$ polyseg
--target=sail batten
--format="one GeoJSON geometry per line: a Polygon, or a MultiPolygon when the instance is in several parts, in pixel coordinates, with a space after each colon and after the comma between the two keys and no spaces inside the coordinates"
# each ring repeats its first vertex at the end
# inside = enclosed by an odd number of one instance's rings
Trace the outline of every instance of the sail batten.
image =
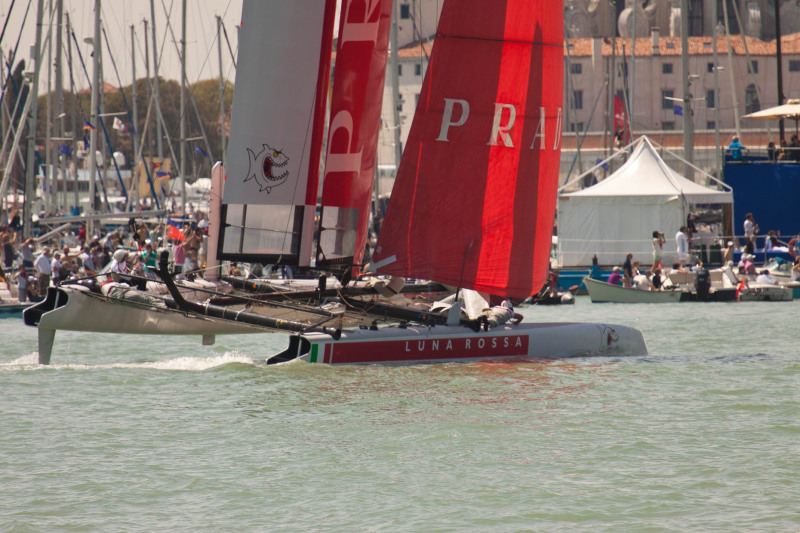
{"type": "Polygon", "coordinates": [[[546,280],[553,223],[560,148],[560,119],[562,76],[561,6],[556,1],[504,0],[468,0],[457,3],[445,3],[420,99],[374,257],[376,262],[394,254],[398,260],[380,270],[389,274],[426,279],[501,295],[523,298],[537,291],[546,280]]]}

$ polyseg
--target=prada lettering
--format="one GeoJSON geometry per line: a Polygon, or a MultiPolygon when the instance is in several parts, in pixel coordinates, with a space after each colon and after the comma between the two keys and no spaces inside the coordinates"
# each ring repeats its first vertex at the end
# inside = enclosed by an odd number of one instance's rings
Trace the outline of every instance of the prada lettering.
{"type": "MultiPolygon", "coordinates": [[[[536,129],[530,137],[530,142],[524,141],[528,149],[534,149],[538,146],[540,150],[552,149],[557,151],[560,146],[562,123],[562,108],[551,109],[539,107],[539,118],[536,129]],[[546,141],[549,135],[552,140],[550,144],[546,141]]],[[[516,124],[517,116],[517,109],[513,104],[495,103],[492,128],[489,133],[487,145],[514,148],[511,133],[516,124]]],[[[438,141],[449,142],[448,134],[451,128],[458,128],[467,125],[470,114],[470,106],[467,100],[445,98],[445,103],[439,135],[436,139],[438,141]]]]}

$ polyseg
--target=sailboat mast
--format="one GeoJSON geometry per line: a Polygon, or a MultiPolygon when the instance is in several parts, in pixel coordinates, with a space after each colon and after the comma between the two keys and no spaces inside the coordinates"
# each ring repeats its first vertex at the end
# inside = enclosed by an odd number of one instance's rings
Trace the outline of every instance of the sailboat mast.
{"type": "MultiPolygon", "coordinates": [[[[777,105],[783,105],[784,99],[782,77],[782,47],[781,40],[782,36],[780,24],[780,0],[775,0],[775,22],[776,44],[777,76],[777,82],[778,100],[777,105]]],[[[779,140],[783,141],[785,137],[784,122],[782,118],[778,120],[779,130],[779,140]]]]}
{"type": "MultiPolygon", "coordinates": [[[[139,153],[138,111],[137,104],[136,62],[135,59],[135,25],[130,25],[131,35],[132,87],[132,118],[133,150],[134,156],[139,153]]],[[[131,164],[132,172],[132,177],[130,186],[133,190],[129,202],[133,201],[135,206],[138,207],[139,201],[139,182],[137,174],[135,170],[138,166],[138,161],[134,159],[131,164]]]]}
{"type": "MultiPolygon", "coordinates": [[[[152,27],[153,53],[153,84],[154,98],[157,106],[160,106],[159,81],[159,77],[158,48],[155,19],[155,15],[154,0],[150,0],[152,27]]],[[[155,136],[157,144],[157,153],[159,161],[163,161],[163,149],[160,113],[155,122],[155,136]]]]}
{"type": "Polygon", "coordinates": [[[718,38],[717,32],[718,10],[718,4],[715,0],[712,4],[712,19],[714,22],[712,46],[713,52],[713,67],[714,89],[714,103],[715,147],[715,178],[720,179],[721,175],[720,133],[719,111],[720,103],[718,76],[719,69],[718,62],[718,48],[717,44],[718,38]]]}
{"type": "Polygon", "coordinates": [[[217,37],[218,45],[218,55],[220,78],[219,77],[220,97],[220,127],[221,157],[223,165],[225,169],[226,149],[225,108],[225,82],[222,57],[222,20],[221,16],[217,16],[217,21],[218,33],[217,37]]]}
{"type": "Polygon", "coordinates": [[[608,118],[608,130],[609,134],[608,139],[608,148],[607,155],[610,155],[613,149],[614,137],[614,128],[615,118],[614,107],[616,92],[615,88],[616,74],[616,37],[617,29],[615,23],[612,32],[612,40],[610,64],[609,85],[608,118]]]}
{"type": "Polygon", "coordinates": [[[181,82],[180,105],[180,168],[181,204],[183,213],[186,214],[187,201],[186,196],[186,189],[185,185],[186,179],[186,102],[185,94],[186,90],[186,13],[187,1],[183,0],[182,5],[182,25],[181,48],[181,82]]]}
{"type": "Polygon", "coordinates": [[[390,41],[391,51],[390,62],[392,86],[393,119],[394,133],[393,137],[394,141],[395,169],[395,176],[402,156],[400,115],[399,85],[398,28],[398,11],[399,7],[396,4],[393,8],[392,21],[390,32],[390,41]]]}
{"type": "MultiPolygon", "coordinates": [[[[72,134],[73,140],[77,139],[79,129],[79,125],[77,117],[77,108],[76,89],[74,81],[73,71],[72,38],[72,29],[68,11],[66,14],[67,38],[67,54],[70,71],[70,91],[72,119],[72,134]]],[[[79,209],[79,190],[77,174],[77,166],[73,163],[74,178],[73,183],[74,207],[79,209]]]]}
{"type": "Polygon", "coordinates": [[[731,92],[733,100],[733,107],[735,123],[735,132],[738,137],[740,134],[740,118],[738,106],[738,100],[735,82],[735,77],[733,68],[732,49],[730,34],[729,21],[727,7],[727,0],[722,0],[723,9],[724,25],[725,29],[727,48],[728,62],[731,92]]]}
{"type": "Polygon", "coordinates": [[[28,98],[32,99],[28,124],[28,145],[26,169],[25,196],[23,210],[23,215],[24,224],[23,235],[26,239],[32,236],[32,209],[35,192],[36,142],[36,128],[38,113],[38,97],[41,54],[42,27],[44,6],[44,0],[38,0],[37,7],[37,17],[35,45],[31,51],[31,59],[34,65],[33,81],[30,89],[28,98]]]}
{"type": "MultiPolygon", "coordinates": [[[[629,115],[628,119],[629,123],[629,135],[633,137],[633,128],[635,100],[634,96],[636,84],[635,71],[636,47],[636,23],[638,16],[638,0],[634,0],[633,5],[633,20],[632,29],[631,52],[631,64],[630,89],[628,92],[628,105],[629,115]]],[[[626,83],[626,90],[628,86],[626,83]]]]}
{"type": "MultiPolygon", "coordinates": [[[[52,133],[53,109],[52,105],[53,91],[53,74],[52,69],[48,68],[47,73],[46,110],[45,135],[45,161],[43,181],[45,212],[49,214],[54,213],[54,206],[57,202],[54,196],[54,183],[56,182],[53,170],[55,165],[52,150],[52,133]]],[[[48,5],[48,32],[52,32],[53,14],[53,0],[49,0],[48,5]]],[[[47,65],[53,65],[52,48],[52,40],[47,38],[47,65]]]]}
{"type": "Polygon", "coordinates": [[[683,101],[684,105],[683,112],[684,148],[684,157],[687,162],[685,173],[687,177],[693,175],[694,170],[691,166],[693,163],[694,141],[694,136],[692,110],[692,96],[690,92],[689,67],[688,44],[689,22],[689,4],[688,0],[681,0],[681,51],[682,69],[683,101]]]}
{"type": "MultiPolygon", "coordinates": [[[[56,81],[55,91],[56,105],[55,112],[58,123],[57,134],[59,138],[58,145],[66,142],[64,122],[65,118],[65,108],[63,85],[63,65],[62,61],[63,51],[63,0],[57,0],[56,39],[55,73],[56,81]]],[[[64,213],[67,209],[66,176],[66,167],[67,161],[66,157],[61,157],[60,147],[55,153],[58,164],[58,171],[56,175],[56,183],[55,192],[58,199],[55,206],[61,206],[64,213]],[[60,177],[61,186],[57,185],[60,177]]]]}

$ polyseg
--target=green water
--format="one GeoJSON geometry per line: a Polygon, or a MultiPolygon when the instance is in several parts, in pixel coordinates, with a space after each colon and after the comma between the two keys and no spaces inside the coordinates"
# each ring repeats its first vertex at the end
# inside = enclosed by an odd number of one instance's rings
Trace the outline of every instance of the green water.
{"type": "Polygon", "coordinates": [[[605,321],[634,326],[643,332],[651,354],[644,357],[386,367],[332,367],[299,363],[265,367],[262,358],[285,347],[286,337],[272,334],[218,338],[216,346],[202,347],[197,338],[123,336],[58,332],[51,368],[36,366],[36,331],[11,318],[0,322],[0,531],[611,531],[800,531],[800,371],[797,318],[800,302],[636,305],[592,304],[581,296],[575,306],[521,308],[527,320],[605,321]]]}

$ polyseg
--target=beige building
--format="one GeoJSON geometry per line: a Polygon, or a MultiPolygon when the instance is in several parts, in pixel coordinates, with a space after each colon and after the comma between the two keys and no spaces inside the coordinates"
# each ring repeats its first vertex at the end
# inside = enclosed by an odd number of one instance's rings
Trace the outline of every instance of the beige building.
{"type": "MultiPolygon", "coordinates": [[[[631,45],[633,2],[627,0],[616,15],[606,0],[565,1],[565,23],[568,34],[580,36],[569,39],[564,51],[564,126],[562,148],[562,180],[587,169],[608,154],[613,141],[608,133],[613,93],[625,104],[631,132],[636,136],[644,134],[682,154],[684,121],[691,116],[684,109],[683,96],[679,2],[656,0],[639,6],[635,55],[631,45]],[[612,22],[617,20],[616,50],[612,53],[612,22]],[[610,80],[613,65],[614,78],[612,92],[610,80]]],[[[695,164],[714,174],[717,131],[723,148],[737,130],[745,146],[764,148],[769,140],[778,143],[778,123],[741,118],[748,113],[778,104],[776,47],[772,1],[748,1],[728,2],[729,26],[733,33],[743,27],[746,36],[724,37],[723,24],[717,24],[717,59],[714,63],[710,0],[691,0],[690,35],[688,55],[692,117],[695,133],[695,164]]],[[[441,4],[433,0],[400,0],[399,8],[399,41],[396,72],[399,89],[399,101],[392,100],[393,67],[387,69],[378,160],[385,176],[393,174],[398,146],[405,142],[419,95],[435,32],[436,8],[441,4]],[[395,124],[394,107],[400,108],[399,124],[395,124]]],[[[800,98],[800,8],[793,2],[781,3],[783,93],[785,99],[800,98]]],[[[785,123],[786,140],[796,131],[794,122],[785,123]]],[[[383,180],[380,192],[388,192],[391,180],[383,180]]]]}

